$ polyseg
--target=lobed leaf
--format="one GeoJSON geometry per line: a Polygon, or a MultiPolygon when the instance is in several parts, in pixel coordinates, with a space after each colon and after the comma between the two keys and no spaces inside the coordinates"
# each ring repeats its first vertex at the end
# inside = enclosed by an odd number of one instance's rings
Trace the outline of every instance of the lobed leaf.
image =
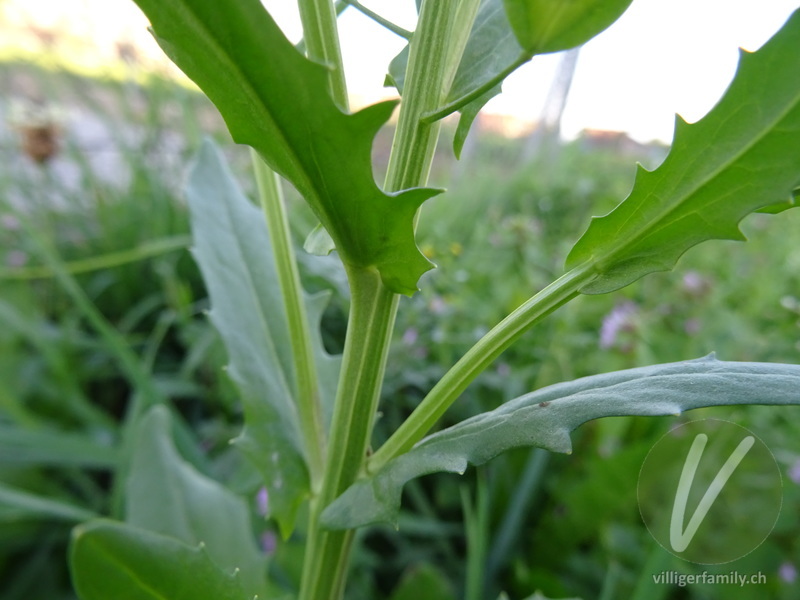
{"type": "MultiPolygon", "coordinates": [[[[205,142],[190,173],[187,190],[195,246],[193,252],[202,272],[211,300],[210,318],[222,336],[230,359],[229,373],[239,388],[244,402],[246,428],[237,442],[259,468],[270,495],[272,514],[278,521],[285,536],[291,531],[297,508],[308,492],[308,478],[295,401],[295,373],[291,358],[288,326],[264,216],[242,193],[218,151],[211,142],[205,142]]],[[[332,399],[327,393],[336,389],[340,359],[331,357],[324,351],[318,330],[318,325],[328,297],[324,294],[305,299],[314,339],[316,363],[326,414],[330,416],[332,399]]]]}
{"type": "Polygon", "coordinates": [[[202,547],[193,547],[172,538],[113,521],[99,519],[76,527],[73,531],[69,557],[74,588],[81,600],[254,600],[242,588],[239,578],[232,572],[226,573],[215,565],[202,547]]]}
{"type": "Polygon", "coordinates": [[[557,452],[571,452],[570,432],[587,421],[603,417],[631,415],[646,416],[678,415],[684,411],[708,406],[750,404],[800,404],[800,366],[768,363],[722,362],[712,355],[700,359],[645,367],[592,376],[547,387],[508,402],[496,409],[476,416],[426,437],[407,453],[390,461],[378,472],[357,482],[325,509],[322,517],[324,525],[334,529],[355,527],[377,522],[396,522],[402,488],[407,481],[423,475],[441,471],[463,473],[469,464],[480,465],[508,449],[525,446],[534,446],[557,452]]]}
{"type": "Polygon", "coordinates": [[[244,500],[216,481],[203,475],[181,457],[173,444],[169,411],[163,406],[156,406],[143,416],[137,426],[130,470],[126,482],[126,522],[139,528],[157,532],[193,546],[202,544],[212,562],[226,572],[239,571],[242,584],[249,596],[264,596],[266,562],[255,542],[250,516],[250,509],[244,500]]]}
{"type": "MultiPolygon", "coordinates": [[[[699,122],[691,126],[677,117],[674,146],[662,166],[651,172],[640,167],[630,196],[606,216],[594,219],[567,258],[568,269],[589,262],[598,275],[581,292],[589,294],[609,292],[620,288],[651,272],[671,269],[682,254],[692,246],[709,239],[744,240],[738,224],[747,214],[773,205],[778,198],[789,198],[800,181],[800,11],[796,11],[781,30],[758,51],[752,54],[742,51],[736,77],[719,103],[699,122]]],[[[788,208],[794,201],[783,204],[788,208]]]]}
{"type": "Polygon", "coordinates": [[[392,194],[383,194],[374,181],[371,163],[371,149],[374,136],[391,115],[397,102],[383,102],[353,114],[344,114],[329,95],[326,68],[303,57],[286,38],[259,0],[172,0],[135,0],[150,20],[156,39],[170,58],[210,97],[222,114],[236,142],[252,146],[274,170],[291,182],[300,191],[330,235],[345,263],[378,269],[385,284],[394,291],[407,294],[416,292],[419,276],[433,266],[418,249],[414,240],[413,219],[421,203],[439,192],[431,189],[414,189],[392,194]]]}

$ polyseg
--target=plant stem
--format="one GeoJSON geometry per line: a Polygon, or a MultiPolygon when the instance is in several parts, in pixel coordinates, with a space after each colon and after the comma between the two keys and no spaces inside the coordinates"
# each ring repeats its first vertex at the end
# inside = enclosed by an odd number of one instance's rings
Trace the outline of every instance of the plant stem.
{"type": "Polygon", "coordinates": [[[337,20],[337,12],[331,0],[300,0],[298,4],[303,28],[305,48],[310,59],[329,65],[330,71],[329,79],[333,100],[344,110],[348,110],[349,102],[338,35],[337,20]]]}
{"type": "Polygon", "coordinates": [[[256,177],[260,201],[267,223],[279,282],[286,312],[295,372],[298,413],[310,478],[312,493],[316,493],[321,485],[325,447],[325,434],[321,413],[320,395],[309,324],[295,255],[290,236],[289,222],[286,213],[278,175],[268,167],[255,151],[251,149],[251,157],[256,177]]]}
{"type": "MultiPolygon", "coordinates": [[[[351,485],[363,470],[383,380],[387,355],[396,316],[398,297],[384,286],[376,269],[345,265],[351,289],[351,305],[340,380],[335,403],[321,494],[311,500],[308,534],[299,600],[338,600],[343,596],[349,552],[353,542],[353,531],[323,531],[318,524],[322,510],[351,485]]],[[[421,124],[422,114],[438,107],[448,90],[463,49],[479,0],[429,0],[423,3],[417,30],[411,42],[405,93],[387,172],[386,191],[395,191],[426,184],[438,136],[439,124],[421,124]],[[457,43],[452,45],[451,34],[456,24],[466,27],[466,33],[459,31],[457,43]]],[[[309,18],[309,26],[313,27],[315,22],[309,18]]]]}
{"type": "Polygon", "coordinates": [[[524,303],[491,330],[468,351],[439,381],[407,419],[371,458],[368,463],[368,472],[376,472],[390,460],[406,452],[424,436],[473,380],[493,362],[502,352],[534,324],[576,296],[581,288],[596,276],[589,263],[570,271],[524,303]]]}

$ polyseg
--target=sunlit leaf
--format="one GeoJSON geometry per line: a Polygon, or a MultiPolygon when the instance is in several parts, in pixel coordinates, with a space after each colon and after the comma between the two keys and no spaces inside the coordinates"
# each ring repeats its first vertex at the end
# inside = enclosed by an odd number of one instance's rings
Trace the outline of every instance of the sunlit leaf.
{"type": "Polygon", "coordinates": [[[799,10],[774,37],[755,53],[742,52],[736,77],[719,103],[698,123],[690,126],[678,117],[672,150],[662,165],[652,173],[640,167],[633,190],[628,198],[608,215],[594,220],[568,256],[567,267],[572,268],[584,263],[591,263],[598,276],[581,291],[585,293],[603,293],[618,289],[653,271],[669,270],[687,249],[708,239],[744,240],[737,224],[747,215],[775,203],[776,199],[789,198],[800,180],[800,18],[799,10]]]}
{"type": "Polygon", "coordinates": [[[478,415],[425,438],[407,453],[392,460],[376,474],[357,482],[323,512],[323,522],[330,528],[350,528],[377,522],[396,522],[403,484],[412,479],[427,474],[441,471],[463,473],[469,464],[480,465],[508,449],[533,445],[556,452],[571,452],[570,432],[587,421],[608,416],[638,415],[643,416],[678,415],[685,411],[708,406],[750,404],[800,404],[800,366],[768,363],[722,362],[710,356],[701,359],[639,368],[588,377],[547,387],[511,401],[492,411],[478,415]]]}
{"type": "Polygon", "coordinates": [[[547,53],[570,49],[581,45],[611,25],[627,10],[633,0],[503,0],[508,19],[519,43],[531,55],[547,53]]]}
{"type": "Polygon", "coordinates": [[[124,524],[106,520],[96,520],[74,528],[70,551],[70,565],[74,587],[80,600],[253,600],[242,588],[239,577],[232,572],[224,572],[215,565],[202,547],[193,547],[172,538],[124,524]]]}
{"type": "Polygon", "coordinates": [[[371,149],[374,136],[391,115],[397,103],[389,100],[350,115],[342,112],[329,96],[327,69],[303,57],[286,38],[258,0],[230,0],[224,3],[213,0],[135,0],[150,20],[159,43],[172,60],[208,95],[223,115],[235,141],[253,146],[271,167],[291,182],[302,194],[332,238],[344,262],[363,267],[377,267],[386,286],[399,293],[414,293],[420,275],[433,266],[416,247],[413,229],[414,215],[421,204],[439,191],[428,189],[415,189],[392,194],[383,194],[374,181],[371,163],[371,149]]]}
{"type": "MultiPolygon", "coordinates": [[[[291,530],[296,510],[308,491],[308,479],[299,428],[294,389],[295,373],[291,359],[289,334],[283,302],[263,214],[245,198],[219,153],[210,142],[206,142],[199,154],[190,175],[187,190],[195,245],[193,251],[202,272],[211,300],[210,318],[220,332],[230,357],[229,374],[238,385],[244,401],[246,428],[238,442],[260,470],[270,495],[272,514],[279,522],[285,535],[291,530]]],[[[324,294],[307,299],[307,308],[314,338],[316,364],[325,412],[330,415],[330,394],[336,387],[340,359],[328,356],[319,338],[318,325],[328,297],[324,294]]]]}

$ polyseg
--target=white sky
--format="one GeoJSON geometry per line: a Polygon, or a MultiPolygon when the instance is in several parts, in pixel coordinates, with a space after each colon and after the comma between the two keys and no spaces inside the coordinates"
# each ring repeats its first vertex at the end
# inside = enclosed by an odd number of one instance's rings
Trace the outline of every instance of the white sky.
{"type": "MultiPolygon", "coordinates": [[[[752,51],[761,46],[800,5],[797,0],[634,0],[630,9],[618,22],[587,44],[581,53],[562,125],[564,136],[572,137],[585,128],[628,131],[635,139],[671,141],[675,112],[692,122],[703,116],[719,99],[735,73],[739,46],[752,51]]],[[[343,53],[350,92],[370,102],[393,94],[381,88],[387,63],[404,46],[404,41],[349,8],[340,20],[343,53]]],[[[488,104],[487,110],[534,121],[541,110],[560,55],[539,56],[507,79],[503,94],[488,104]]],[[[363,3],[384,16],[408,29],[414,29],[414,0],[368,0],[363,3]]],[[[299,35],[298,21],[291,13],[292,2],[285,0],[264,0],[265,4],[291,37],[299,35]]]]}

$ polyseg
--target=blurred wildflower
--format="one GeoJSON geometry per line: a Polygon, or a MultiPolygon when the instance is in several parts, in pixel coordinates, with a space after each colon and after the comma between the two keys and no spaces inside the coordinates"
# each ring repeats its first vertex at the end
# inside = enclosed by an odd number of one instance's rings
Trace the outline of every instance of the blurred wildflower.
{"type": "Polygon", "coordinates": [[[2,227],[8,231],[17,231],[20,227],[20,223],[18,219],[14,216],[10,214],[4,214],[0,220],[2,227]]]}
{"type": "Polygon", "coordinates": [[[511,373],[511,369],[508,363],[502,362],[497,364],[496,370],[498,375],[502,377],[508,377],[511,373]]]}
{"type": "Polygon", "coordinates": [[[794,583],[797,578],[798,574],[796,567],[791,563],[787,561],[784,561],[779,568],[779,575],[782,580],[787,583],[794,583]]]}
{"type": "Polygon", "coordinates": [[[277,546],[277,539],[275,533],[271,531],[266,531],[261,534],[261,547],[262,551],[266,554],[272,554],[275,550],[277,546]]]}
{"type": "Polygon", "coordinates": [[[711,284],[702,274],[694,270],[689,270],[684,275],[682,281],[682,287],[684,292],[693,297],[700,297],[706,294],[710,290],[711,284]]]}
{"type": "Polygon", "coordinates": [[[621,350],[626,352],[632,350],[632,343],[620,344],[618,339],[621,333],[626,332],[636,332],[636,317],[638,310],[637,305],[631,301],[627,301],[616,305],[613,310],[604,317],[601,327],[599,337],[599,344],[601,349],[609,349],[618,345],[621,350]]]}
{"type": "Polygon", "coordinates": [[[256,505],[258,513],[262,516],[266,516],[269,511],[269,497],[268,493],[267,488],[262,486],[258,491],[256,495],[256,505]]]}
{"type": "Polygon", "coordinates": [[[29,259],[28,254],[23,251],[19,250],[11,250],[6,256],[6,261],[7,266],[14,268],[22,267],[27,264],[29,259]]]}
{"type": "Polygon", "coordinates": [[[416,328],[410,327],[403,333],[402,339],[403,343],[410,346],[415,344],[418,338],[418,332],[416,328]]]}
{"type": "Polygon", "coordinates": [[[689,318],[684,323],[684,331],[689,335],[693,335],[697,334],[701,330],[702,324],[701,320],[697,318],[689,318]]]}
{"type": "Polygon", "coordinates": [[[800,459],[797,459],[791,466],[788,471],[788,475],[791,480],[796,484],[800,484],[800,459]]]}
{"type": "Polygon", "coordinates": [[[449,248],[451,253],[455,256],[458,256],[462,254],[463,250],[463,248],[461,244],[457,242],[452,242],[454,243],[451,243],[449,248]]]}

